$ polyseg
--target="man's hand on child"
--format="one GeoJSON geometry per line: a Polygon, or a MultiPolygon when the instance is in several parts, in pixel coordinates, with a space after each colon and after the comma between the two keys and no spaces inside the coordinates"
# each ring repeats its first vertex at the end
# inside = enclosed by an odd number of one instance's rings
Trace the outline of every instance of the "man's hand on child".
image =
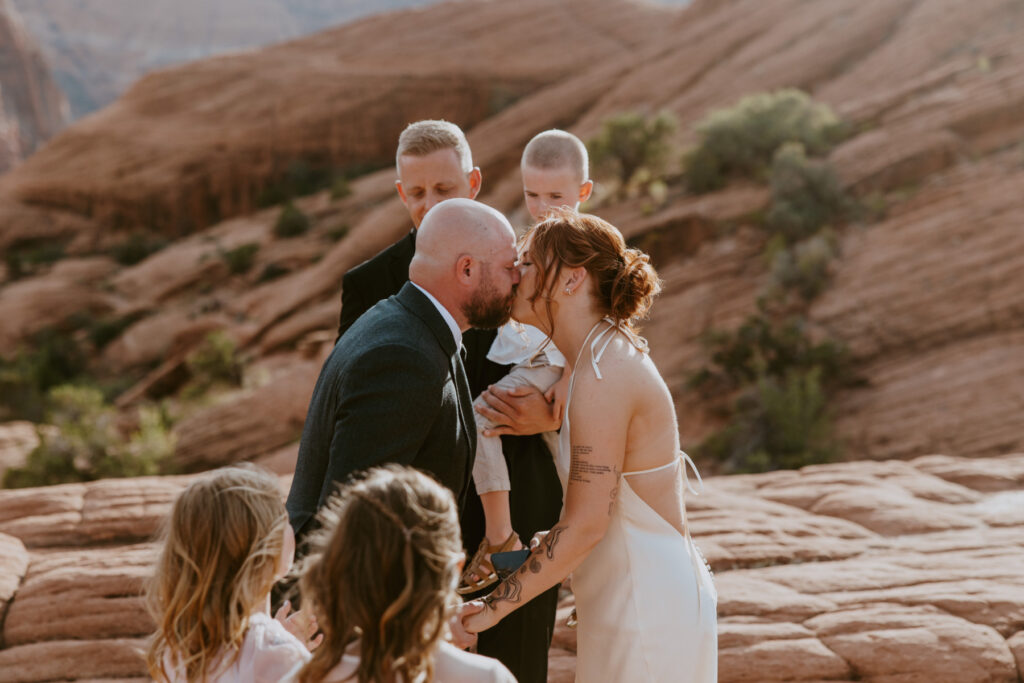
{"type": "Polygon", "coordinates": [[[486,436],[498,436],[507,434],[520,435],[529,435],[558,430],[561,421],[552,416],[552,406],[540,391],[531,386],[521,386],[508,390],[492,385],[482,393],[483,405],[477,405],[476,410],[499,426],[482,432],[486,436]]]}
{"type": "Polygon", "coordinates": [[[316,618],[310,610],[301,610],[289,615],[291,608],[290,601],[285,601],[275,614],[274,618],[283,625],[285,629],[305,645],[308,650],[312,651],[320,645],[324,638],[323,633],[314,637],[318,629],[316,618]]]}

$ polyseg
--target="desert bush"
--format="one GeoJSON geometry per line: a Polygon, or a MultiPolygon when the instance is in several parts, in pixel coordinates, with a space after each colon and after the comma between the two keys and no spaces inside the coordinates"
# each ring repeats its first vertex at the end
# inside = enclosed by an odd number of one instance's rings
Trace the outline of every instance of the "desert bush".
{"type": "Polygon", "coordinates": [[[116,244],[110,248],[110,255],[120,264],[126,266],[134,265],[167,246],[168,241],[160,237],[139,233],[135,233],[130,235],[124,240],[116,244]]]}
{"type": "Polygon", "coordinates": [[[799,467],[816,462],[826,462],[835,455],[836,447],[831,436],[827,408],[829,398],[838,388],[855,383],[845,346],[829,339],[814,341],[804,320],[797,316],[776,320],[767,311],[764,301],[758,312],[750,316],[735,331],[710,333],[703,339],[712,362],[692,375],[689,382],[715,408],[716,401],[728,419],[726,425],[700,445],[698,452],[721,462],[729,471],[762,471],[768,469],[799,467]],[[723,397],[735,397],[727,402],[723,397]]]}
{"type": "Polygon", "coordinates": [[[273,229],[274,235],[280,238],[287,238],[299,236],[306,233],[310,228],[310,222],[307,216],[296,206],[291,201],[284,205],[273,229]]]}
{"type": "Polygon", "coordinates": [[[243,366],[234,341],[224,331],[215,331],[208,334],[200,345],[186,357],[186,365],[192,377],[187,393],[194,396],[201,394],[217,383],[240,386],[243,378],[243,366]]]}
{"type": "Polygon", "coordinates": [[[264,268],[257,280],[258,283],[262,283],[270,281],[288,274],[292,271],[286,267],[276,263],[269,263],[264,268]]]}
{"type": "Polygon", "coordinates": [[[38,429],[40,444],[29,454],[25,466],[6,470],[3,485],[11,488],[93,480],[102,478],[139,476],[157,474],[173,453],[174,443],[168,418],[159,409],[147,407],[140,410],[138,431],[126,438],[118,431],[116,410],[104,402],[102,393],[98,389],[63,384],[50,392],[48,421],[56,430],[38,429]]]}
{"type": "Polygon", "coordinates": [[[790,247],[785,246],[776,250],[771,260],[771,282],[769,289],[769,296],[784,296],[786,291],[794,291],[804,300],[809,302],[820,294],[828,284],[830,277],[830,266],[838,251],[838,243],[834,233],[827,229],[790,247]]]}
{"type": "Polygon", "coordinates": [[[698,389],[714,379],[717,385],[733,389],[754,383],[762,376],[783,377],[793,370],[807,371],[817,367],[820,372],[820,379],[828,389],[851,382],[848,353],[844,346],[830,339],[814,341],[808,331],[806,322],[797,315],[778,322],[773,321],[763,310],[750,316],[734,331],[714,331],[706,335],[703,342],[709,353],[712,365],[691,377],[690,385],[698,389]]]}
{"type": "Polygon", "coordinates": [[[15,280],[35,272],[39,266],[52,264],[65,256],[66,242],[47,238],[28,238],[15,241],[6,248],[4,255],[4,259],[7,270],[7,279],[15,280]]]}
{"type": "Polygon", "coordinates": [[[838,449],[831,433],[831,424],[827,410],[827,395],[821,384],[821,372],[819,368],[789,370],[783,377],[762,376],[736,399],[733,417],[729,425],[705,441],[698,450],[701,454],[718,460],[731,472],[760,472],[777,469],[796,469],[806,465],[828,462],[835,459],[838,449]]]}
{"type": "Polygon", "coordinates": [[[87,331],[88,339],[96,350],[101,350],[118,337],[130,326],[145,316],[145,312],[139,311],[127,315],[102,317],[98,319],[88,319],[83,326],[87,331]]]}
{"type": "Polygon", "coordinates": [[[778,148],[786,142],[800,142],[811,155],[822,155],[841,139],[844,129],[840,121],[826,104],[816,103],[806,94],[798,90],[787,89],[769,93],[755,94],[742,99],[733,107],[714,111],[697,125],[699,144],[684,156],[687,186],[691,191],[699,193],[720,189],[732,176],[758,178],[765,174],[778,148]]]}
{"type": "Polygon", "coordinates": [[[330,193],[331,200],[339,200],[351,196],[352,192],[348,179],[342,176],[334,178],[331,184],[330,193]]]}
{"type": "Polygon", "coordinates": [[[676,128],[676,120],[669,112],[662,112],[655,116],[648,117],[636,112],[626,112],[608,118],[602,124],[602,129],[588,144],[590,158],[596,167],[615,173],[623,188],[629,185],[641,170],[645,170],[649,181],[657,180],[664,171],[664,167],[670,155],[669,138],[676,128]]]}
{"type": "Polygon", "coordinates": [[[770,181],[772,196],[772,204],[764,218],[764,225],[770,232],[781,235],[790,243],[810,237],[822,227],[842,218],[851,207],[851,202],[843,190],[836,175],[828,163],[808,159],[802,146],[798,143],[787,143],[778,149],[772,163],[770,181]]]}
{"type": "Polygon", "coordinates": [[[350,230],[350,226],[346,223],[341,224],[336,226],[327,231],[326,236],[332,242],[336,242],[347,236],[350,230]]]}
{"type": "Polygon", "coordinates": [[[247,273],[252,267],[256,256],[261,246],[257,243],[247,243],[231,249],[221,252],[221,257],[228,266],[231,273],[237,275],[247,273]]]}
{"type": "Polygon", "coordinates": [[[47,328],[32,336],[27,346],[23,347],[11,358],[0,358],[0,420],[18,419],[41,420],[45,412],[46,394],[51,388],[80,378],[86,370],[87,361],[84,353],[72,334],[52,328],[47,328]]]}

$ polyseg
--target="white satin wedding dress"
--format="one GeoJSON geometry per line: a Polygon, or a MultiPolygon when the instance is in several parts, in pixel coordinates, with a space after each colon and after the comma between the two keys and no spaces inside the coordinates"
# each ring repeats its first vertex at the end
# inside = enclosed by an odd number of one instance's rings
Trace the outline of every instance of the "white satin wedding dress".
{"type": "MultiPolygon", "coordinates": [[[[708,566],[691,538],[685,516],[684,487],[697,494],[689,483],[685,467],[690,464],[700,483],[693,461],[682,451],[676,459],[658,468],[623,473],[606,534],[571,576],[578,618],[576,683],[714,683],[717,679],[717,595],[708,566]],[[684,533],[666,519],[655,507],[682,521],[684,533]]],[[[597,379],[601,379],[598,363],[611,338],[620,330],[607,318],[592,329],[580,353],[589,348],[590,360],[597,379]]],[[[575,376],[570,381],[557,464],[564,486],[568,478],[568,454],[571,450],[568,412],[575,376]]]]}

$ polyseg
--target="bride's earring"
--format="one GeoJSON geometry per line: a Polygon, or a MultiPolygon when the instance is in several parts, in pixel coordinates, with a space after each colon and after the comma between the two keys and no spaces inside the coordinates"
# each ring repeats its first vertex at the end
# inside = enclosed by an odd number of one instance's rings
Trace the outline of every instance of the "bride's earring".
{"type": "Polygon", "coordinates": [[[572,292],[568,286],[566,286],[564,292],[568,295],[572,295],[572,292]]]}

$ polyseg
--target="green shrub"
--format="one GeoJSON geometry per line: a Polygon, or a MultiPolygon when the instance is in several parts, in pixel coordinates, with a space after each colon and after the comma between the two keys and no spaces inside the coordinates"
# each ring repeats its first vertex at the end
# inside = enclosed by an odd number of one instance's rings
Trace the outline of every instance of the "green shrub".
{"type": "Polygon", "coordinates": [[[348,180],[344,176],[339,176],[334,179],[331,185],[330,195],[331,199],[336,200],[347,198],[352,194],[352,190],[348,180]]]}
{"type": "Polygon", "coordinates": [[[287,202],[283,208],[275,224],[273,231],[275,235],[280,238],[287,238],[299,236],[306,233],[310,228],[310,222],[307,216],[297,207],[291,202],[287,202]]]}
{"type": "Polygon", "coordinates": [[[326,236],[331,242],[335,242],[339,241],[349,233],[350,227],[347,223],[343,223],[327,231],[326,236]]]}
{"type": "Polygon", "coordinates": [[[40,443],[29,455],[24,467],[8,469],[4,477],[4,486],[13,488],[92,480],[110,477],[125,477],[157,474],[173,454],[174,442],[166,416],[156,408],[142,408],[138,430],[127,439],[117,429],[117,412],[105,402],[99,389],[66,385],[53,389],[48,396],[50,406],[48,421],[56,428],[54,434],[42,428],[38,431],[40,443]]]}
{"type": "Polygon", "coordinates": [[[843,217],[851,205],[830,164],[808,160],[803,148],[799,143],[788,143],[779,148],[772,163],[771,176],[772,205],[765,216],[763,225],[771,232],[781,235],[790,243],[810,237],[824,226],[843,217]]]}
{"type": "Polygon", "coordinates": [[[828,284],[830,275],[830,264],[837,254],[838,245],[834,233],[829,230],[823,230],[814,236],[791,247],[778,249],[771,260],[771,272],[772,284],[769,290],[772,294],[795,290],[805,301],[810,301],[819,295],[828,284]]]}
{"type": "Polygon", "coordinates": [[[27,346],[20,349],[12,359],[0,358],[0,421],[11,419],[27,419],[35,421],[42,419],[45,409],[47,391],[56,386],[80,378],[85,371],[87,363],[86,356],[71,334],[52,328],[47,328],[34,335],[27,346]]]}
{"type": "Polygon", "coordinates": [[[728,418],[727,425],[701,444],[698,452],[721,461],[731,471],[762,471],[768,469],[799,467],[816,462],[825,462],[834,457],[837,448],[831,436],[827,410],[828,398],[839,388],[853,383],[847,351],[841,344],[828,339],[813,341],[805,321],[797,316],[775,321],[769,316],[762,301],[760,312],[750,316],[733,332],[712,332],[704,339],[712,363],[691,376],[689,384],[713,404],[724,396],[738,397],[723,411],[728,418]]]}
{"type": "Polygon", "coordinates": [[[247,243],[226,251],[221,251],[221,256],[227,265],[231,273],[237,275],[243,274],[247,272],[252,268],[256,255],[261,247],[258,243],[247,243]]]}
{"type": "Polygon", "coordinates": [[[85,325],[89,340],[96,350],[101,350],[107,345],[121,335],[125,330],[144,316],[143,311],[117,317],[104,317],[97,320],[90,320],[85,325]]]}
{"type": "Polygon", "coordinates": [[[234,341],[224,331],[215,331],[208,334],[200,345],[186,357],[186,365],[192,377],[188,393],[195,395],[201,394],[218,382],[237,386],[241,385],[243,377],[243,367],[234,341]]]}
{"type": "Polygon", "coordinates": [[[822,382],[829,388],[849,383],[850,378],[848,353],[843,345],[828,339],[816,342],[810,338],[805,320],[796,316],[775,323],[763,311],[747,318],[734,332],[712,332],[705,336],[704,343],[710,353],[712,366],[697,374],[690,382],[691,387],[700,388],[702,384],[713,379],[719,379],[719,384],[733,389],[756,382],[761,376],[782,377],[792,370],[806,371],[815,368],[820,369],[822,382]]]}
{"type": "Polygon", "coordinates": [[[49,238],[24,238],[15,241],[6,248],[4,255],[8,279],[15,280],[35,272],[39,266],[49,265],[65,257],[66,241],[49,238]]]}
{"type": "Polygon", "coordinates": [[[627,112],[608,118],[603,122],[601,131],[588,144],[590,156],[595,165],[615,174],[624,188],[630,184],[641,169],[646,170],[649,181],[657,180],[662,173],[670,152],[669,139],[677,125],[674,116],[667,112],[662,112],[651,118],[636,112],[627,112]]]}
{"type": "Polygon", "coordinates": [[[121,242],[110,248],[110,255],[120,264],[126,266],[134,265],[167,246],[168,242],[164,238],[138,233],[134,233],[121,242]]]}
{"type": "Polygon", "coordinates": [[[736,472],[758,472],[777,469],[791,469],[834,460],[837,454],[837,447],[831,435],[831,425],[827,410],[827,396],[821,384],[819,368],[791,370],[783,377],[759,376],[755,384],[736,400],[733,417],[729,425],[712,436],[699,447],[699,452],[723,463],[728,470],[736,472]]]}
{"type": "Polygon", "coordinates": [[[277,263],[271,263],[266,265],[257,280],[258,283],[262,283],[270,281],[291,273],[291,270],[277,263]]]}
{"type": "Polygon", "coordinates": [[[699,193],[720,189],[732,176],[759,178],[766,172],[778,148],[786,142],[799,142],[813,155],[825,154],[843,136],[843,126],[827,105],[813,102],[809,96],[798,90],[789,89],[744,97],[733,107],[714,111],[697,125],[699,144],[684,156],[687,186],[691,191],[699,193]]]}

